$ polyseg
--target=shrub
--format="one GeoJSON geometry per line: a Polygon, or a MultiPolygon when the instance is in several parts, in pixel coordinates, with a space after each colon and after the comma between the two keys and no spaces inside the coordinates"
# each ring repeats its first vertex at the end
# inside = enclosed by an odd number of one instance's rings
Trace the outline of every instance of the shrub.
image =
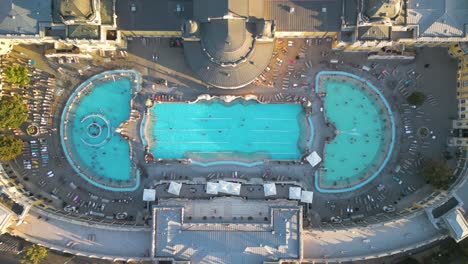
{"type": "Polygon", "coordinates": [[[47,256],[48,254],[48,250],[44,247],[37,245],[32,245],[27,248],[21,252],[21,263],[24,264],[38,264],[42,262],[47,256]]]}
{"type": "Polygon", "coordinates": [[[407,99],[408,103],[412,105],[419,106],[421,106],[424,102],[426,99],[426,95],[421,92],[417,91],[411,93],[407,99]]]}
{"type": "Polygon", "coordinates": [[[18,95],[12,96],[3,96],[0,100],[0,128],[15,128],[19,127],[22,123],[26,121],[28,117],[28,110],[27,106],[23,101],[22,97],[18,95]]]}
{"type": "Polygon", "coordinates": [[[11,160],[15,158],[19,155],[20,155],[23,149],[23,144],[22,140],[18,139],[11,135],[0,136],[0,160],[3,161],[11,160]]]}
{"type": "Polygon", "coordinates": [[[7,68],[4,73],[5,79],[8,82],[12,85],[16,85],[21,87],[25,86],[30,83],[30,79],[28,76],[28,69],[22,66],[18,65],[12,65],[7,68]]]}
{"type": "Polygon", "coordinates": [[[446,162],[442,161],[431,160],[425,164],[424,169],[423,167],[422,173],[428,183],[432,185],[436,188],[445,190],[448,189],[452,179],[452,171],[449,167],[446,162]]]}

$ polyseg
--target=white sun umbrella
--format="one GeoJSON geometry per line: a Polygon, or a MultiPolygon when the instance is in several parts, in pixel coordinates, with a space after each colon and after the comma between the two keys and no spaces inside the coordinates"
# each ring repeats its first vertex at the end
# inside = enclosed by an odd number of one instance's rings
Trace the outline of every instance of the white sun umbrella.
{"type": "Polygon", "coordinates": [[[267,196],[272,196],[277,194],[276,189],[276,185],[273,183],[267,183],[263,185],[264,189],[264,195],[267,196]]]}
{"type": "Polygon", "coordinates": [[[228,193],[229,189],[228,191],[228,187],[229,183],[225,181],[219,181],[218,186],[218,192],[227,193],[228,193]]]}
{"type": "Polygon", "coordinates": [[[241,184],[224,181],[219,181],[218,186],[218,192],[227,193],[227,194],[236,195],[240,195],[241,184]]]}
{"type": "Polygon", "coordinates": [[[313,200],[313,192],[307,191],[302,191],[301,198],[301,202],[306,203],[307,203],[311,204],[313,200]]]}
{"type": "Polygon", "coordinates": [[[180,193],[180,192],[182,185],[181,183],[174,182],[172,181],[169,186],[168,191],[170,193],[175,195],[179,195],[180,193]]]}
{"type": "Polygon", "coordinates": [[[230,183],[229,186],[230,194],[235,195],[240,195],[241,185],[242,184],[236,183],[230,183]]]}
{"type": "Polygon", "coordinates": [[[306,160],[310,163],[312,167],[314,167],[322,161],[321,157],[318,155],[316,151],[313,152],[309,155],[306,157],[306,160]]]}
{"type": "Polygon", "coordinates": [[[143,196],[143,201],[149,202],[150,201],[155,201],[156,194],[156,190],[154,189],[144,189],[143,196]]]}
{"type": "Polygon", "coordinates": [[[206,193],[209,194],[217,195],[218,193],[218,183],[214,182],[207,182],[206,189],[206,193]]]}
{"type": "Polygon", "coordinates": [[[300,200],[301,198],[301,191],[302,191],[300,187],[289,187],[289,199],[300,200]]]}

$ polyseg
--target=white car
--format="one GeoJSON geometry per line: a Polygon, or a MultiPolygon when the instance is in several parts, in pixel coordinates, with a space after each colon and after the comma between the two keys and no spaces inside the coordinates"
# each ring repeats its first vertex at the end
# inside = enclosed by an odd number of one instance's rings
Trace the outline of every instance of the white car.
{"type": "Polygon", "coordinates": [[[382,208],[384,212],[389,213],[394,212],[395,210],[395,208],[391,205],[387,205],[389,206],[385,206],[382,208]]]}
{"type": "Polygon", "coordinates": [[[68,205],[66,206],[62,209],[66,212],[74,212],[76,211],[76,207],[74,206],[68,205]]]}

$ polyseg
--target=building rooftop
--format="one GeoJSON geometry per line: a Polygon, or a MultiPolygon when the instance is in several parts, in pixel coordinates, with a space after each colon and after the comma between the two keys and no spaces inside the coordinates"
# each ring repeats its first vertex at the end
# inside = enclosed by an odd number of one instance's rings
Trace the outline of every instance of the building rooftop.
{"type": "Polygon", "coordinates": [[[0,231],[4,229],[4,227],[8,224],[8,220],[10,215],[10,212],[6,210],[3,206],[4,205],[0,205],[0,231]]]}
{"type": "Polygon", "coordinates": [[[437,207],[432,210],[432,214],[434,218],[438,218],[442,216],[454,208],[459,205],[459,204],[458,200],[454,197],[451,197],[451,198],[441,205],[437,207]]]}
{"type": "Polygon", "coordinates": [[[201,45],[201,42],[189,41],[184,41],[184,50],[186,61],[191,68],[199,77],[202,80],[210,85],[222,88],[240,88],[252,82],[255,78],[259,76],[268,65],[273,52],[274,41],[263,42],[256,41],[255,45],[250,52],[248,58],[237,63],[235,67],[223,67],[209,58],[201,45]]]}
{"type": "Polygon", "coordinates": [[[358,6],[358,1],[356,0],[348,0],[344,2],[345,7],[344,10],[344,17],[345,25],[348,26],[355,26],[357,22],[358,6]]]}
{"type": "MultiPolygon", "coordinates": [[[[213,222],[209,219],[202,222],[185,222],[183,218],[185,208],[177,206],[162,206],[154,207],[153,225],[154,231],[152,254],[157,258],[173,258],[177,260],[188,260],[194,263],[261,263],[268,260],[272,261],[281,259],[294,260],[301,258],[300,234],[301,230],[301,212],[300,207],[278,207],[270,206],[271,219],[268,221],[245,223],[239,225],[232,223],[219,223],[213,222]]],[[[230,202],[234,209],[236,203],[229,198],[230,202]]]]}
{"type": "Polygon", "coordinates": [[[185,23],[182,32],[184,39],[184,53],[188,64],[201,80],[210,85],[221,88],[231,89],[243,87],[253,81],[267,66],[270,61],[273,51],[272,25],[270,21],[266,21],[261,17],[253,17],[262,15],[261,8],[264,0],[254,0],[250,1],[244,0],[194,0],[193,5],[193,19],[185,23]]]}
{"type": "Polygon", "coordinates": [[[264,0],[265,10],[265,20],[274,20],[276,25],[276,31],[310,32],[338,32],[341,28],[342,4],[342,0],[316,1],[301,1],[279,0],[264,0]],[[291,8],[293,8],[294,12],[291,12],[291,8]]]}
{"type": "Polygon", "coordinates": [[[443,216],[443,218],[450,231],[452,237],[458,242],[462,240],[468,236],[468,223],[464,217],[462,212],[458,209],[454,210],[452,210],[452,211],[443,216]]]}
{"type": "Polygon", "coordinates": [[[409,0],[407,6],[407,23],[410,25],[419,25],[419,37],[465,37],[467,33],[466,28],[468,24],[468,1],[464,0],[409,0]]]}
{"type": "Polygon", "coordinates": [[[61,16],[63,20],[83,21],[83,22],[92,20],[95,15],[96,10],[94,5],[96,0],[56,0],[59,7],[59,11],[61,16]]]}
{"type": "Polygon", "coordinates": [[[87,25],[69,25],[71,26],[67,26],[67,37],[71,39],[99,39],[100,35],[100,30],[99,26],[87,25]]]}
{"type": "Polygon", "coordinates": [[[371,21],[388,20],[396,18],[400,13],[402,9],[403,2],[400,0],[365,0],[364,2],[365,14],[371,21]]]}
{"type": "Polygon", "coordinates": [[[461,42],[459,43],[461,50],[463,50],[465,54],[468,54],[468,42],[461,42]]]}
{"type": "Polygon", "coordinates": [[[32,35],[40,33],[38,23],[47,23],[51,22],[51,0],[43,0],[39,1],[35,0],[2,0],[0,3],[0,34],[23,34],[32,35]]]}
{"type": "Polygon", "coordinates": [[[208,18],[218,18],[230,14],[234,16],[247,17],[252,17],[263,18],[264,14],[263,10],[264,4],[263,5],[264,0],[193,0],[194,6],[193,19],[200,21],[208,21],[208,18]]]}
{"type": "MultiPolygon", "coordinates": [[[[185,19],[192,19],[201,22],[206,22],[208,17],[213,18],[219,18],[229,13],[233,16],[264,18],[266,20],[275,20],[276,28],[277,31],[285,31],[336,32],[340,30],[341,24],[342,8],[343,0],[317,1],[264,0],[226,0],[222,1],[204,0],[160,0],[156,1],[148,0],[143,0],[135,2],[128,0],[119,0],[116,4],[117,21],[119,30],[148,31],[180,31],[181,25],[185,19]],[[135,12],[130,12],[130,7],[133,2],[136,8],[135,12]],[[289,7],[294,7],[294,14],[289,12],[289,7]]],[[[348,18],[353,21],[356,21],[357,13],[354,0],[350,0],[354,3],[349,4],[349,10],[354,11],[354,15],[349,12],[348,18]]]]}
{"type": "Polygon", "coordinates": [[[183,21],[191,17],[193,13],[193,4],[192,0],[141,0],[136,2],[132,0],[118,0],[116,3],[117,25],[119,30],[138,31],[180,31],[183,21]],[[131,12],[130,7],[132,3],[135,4],[136,10],[135,12],[131,12]],[[176,11],[180,9],[180,13],[176,11]]]}
{"type": "MultiPolygon", "coordinates": [[[[211,223],[222,223],[231,222],[235,218],[235,222],[249,222],[248,217],[252,217],[254,221],[264,221],[264,216],[268,216],[271,206],[272,206],[271,201],[263,200],[255,200],[255,202],[236,197],[225,197],[213,199],[208,202],[204,200],[174,199],[160,199],[157,204],[169,207],[179,207],[184,208],[184,218],[191,217],[193,221],[200,221],[205,216],[209,218],[211,223]],[[212,219],[213,215],[217,219],[212,219]],[[222,219],[218,218],[222,215],[222,219]]],[[[277,199],[274,205],[281,207],[293,207],[297,205],[297,201],[277,199]]]]}
{"type": "Polygon", "coordinates": [[[221,20],[210,23],[202,23],[200,26],[200,32],[202,45],[211,58],[218,63],[234,63],[240,60],[249,53],[249,52],[253,47],[253,35],[246,30],[246,24],[244,19],[230,19],[228,20],[221,20]]]}
{"type": "Polygon", "coordinates": [[[364,26],[358,27],[358,39],[361,40],[367,41],[368,40],[389,40],[390,38],[391,27],[389,26],[383,26],[378,25],[374,26],[364,26]]]}

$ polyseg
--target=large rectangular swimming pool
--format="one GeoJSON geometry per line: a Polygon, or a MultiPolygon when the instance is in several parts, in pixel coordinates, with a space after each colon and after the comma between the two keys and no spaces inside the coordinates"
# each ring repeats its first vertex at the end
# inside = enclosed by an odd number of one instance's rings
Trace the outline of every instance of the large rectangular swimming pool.
{"type": "Polygon", "coordinates": [[[287,160],[295,160],[299,159],[306,143],[306,137],[301,136],[302,127],[306,122],[301,105],[297,104],[261,104],[254,101],[246,101],[238,99],[231,103],[226,103],[219,100],[190,103],[157,103],[151,110],[146,135],[150,150],[155,157],[165,159],[190,158],[197,160],[260,160],[264,159],[287,160]]]}

